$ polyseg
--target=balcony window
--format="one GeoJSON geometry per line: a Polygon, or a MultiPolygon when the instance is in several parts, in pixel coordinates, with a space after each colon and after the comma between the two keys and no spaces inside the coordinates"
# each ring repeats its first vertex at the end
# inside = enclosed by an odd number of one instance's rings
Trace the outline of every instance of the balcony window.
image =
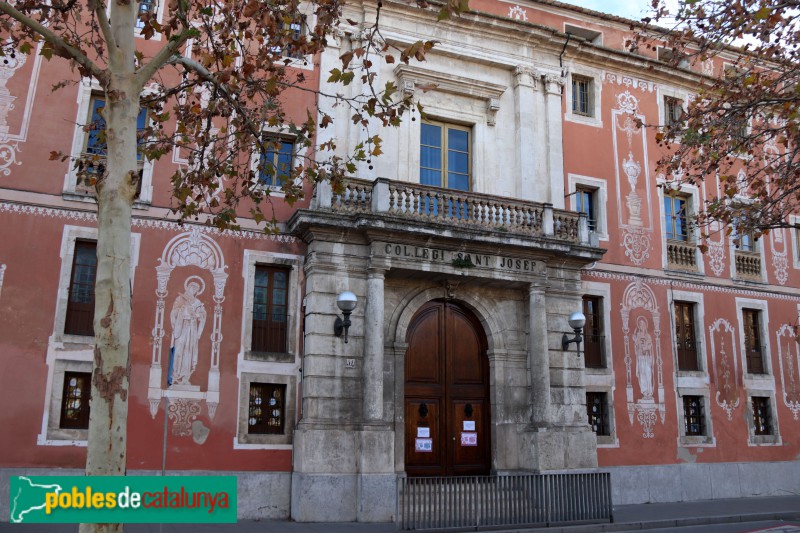
{"type": "Polygon", "coordinates": [[[94,336],[93,324],[95,296],[95,282],[97,266],[96,249],[96,243],[89,241],[76,241],[75,245],[68,297],[64,333],[71,335],[94,336]]]}
{"type": "Polygon", "coordinates": [[[586,318],[586,322],[584,328],[584,354],[586,367],[603,368],[605,365],[603,350],[604,343],[602,313],[602,298],[591,296],[583,296],[583,312],[586,318]]]}
{"type": "Polygon", "coordinates": [[[766,374],[763,355],[764,349],[761,332],[761,314],[759,310],[751,309],[742,309],[742,315],[744,327],[745,346],[744,347],[747,372],[751,374],[766,374]]]}
{"type": "Polygon", "coordinates": [[[577,188],[575,193],[576,197],[576,207],[578,212],[585,213],[587,217],[588,229],[591,231],[597,231],[596,196],[596,191],[597,190],[579,187],[577,188]]]}
{"type": "Polygon", "coordinates": [[[694,315],[694,310],[695,304],[688,302],[680,302],[676,301],[674,304],[676,344],[678,360],[678,369],[681,371],[699,371],[698,358],[697,342],[695,334],[694,315]]]}
{"type": "Polygon", "coordinates": [[[282,353],[287,352],[287,317],[289,269],[256,265],[254,283],[251,350],[257,352],[282,353]]]}
{"type": "Polygon", "coordinates": [[[687,198],[683,196],[670,194],[664,196],[665,230],[667,239],[684,242],[689,242],[689,236],[687,222],[687,198]]]}
{"type": "Polygon", "coordinates": [[[291,140],[274,137],[264,139],[265,150],[261,152],[259,160],[258,176],[259,182],[263,185],[274,187],[279,187],[290,177],[293,166],[294,150],[294,144],[291,140]]]}
{"type": "Polygon", "coordinates": [[[463,127],[441,123],[425,122],[421,124],[420,177],[420,184],[465,191],[469,191],[471,187],[471,145],[469,129],[463,127]]]}

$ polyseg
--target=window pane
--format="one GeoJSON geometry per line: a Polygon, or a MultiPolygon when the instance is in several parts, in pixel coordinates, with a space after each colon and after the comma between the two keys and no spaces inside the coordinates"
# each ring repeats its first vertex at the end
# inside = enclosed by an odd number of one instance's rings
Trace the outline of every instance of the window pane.
{"type": "Polygon", "coordinates": [[[441,171],[437,170],[423,169],[422,168],[420,172],[420,183],[424,185],[428,185],[440,187],[441,185],[441,171]]]}
{"type": "Polygon", "coordinates": [[[441,126],[423,123],[421,126],[421,144],[429,146],[441,147],[441,126]]]}
{"type": "Polygon", "coordinates": [[[448,176],[448,188],[453,189],[465,191],[469,191],[469,175],[449,173],[448,176]]]}
{"type": "Polygon", "coordinates": [[[455,173],[468,175],[469,171],[469,154],[466,153],[449,151],[448,154],[448,171],[451,173],[455,173]]]}
{"type": "Polygon", "coordinates": [[[463,152],[469,152],[469,133],[466,131],[454,129],[448,129],[448,149],[463,152]]]}
{"type": "Polygon", "coordinates": [[[421,167],[424,169],[441,169],[441,155],[442,153],[440,148],[421,146],[421,167]]]}

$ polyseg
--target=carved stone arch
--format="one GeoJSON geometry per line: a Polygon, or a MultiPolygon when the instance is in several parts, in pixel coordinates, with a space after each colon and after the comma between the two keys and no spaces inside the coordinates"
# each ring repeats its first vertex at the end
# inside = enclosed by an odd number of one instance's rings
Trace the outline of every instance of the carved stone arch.
{"type": "MultiPolygon", "coordinates": [[[[424,303],[442,297],[442,287],[437,287],[410,290],[396,306],[394,312],[387,322],[386,339],[391,339],[394,344],[405,344],[406,336],[413,317],[424,303]]],[[[467,293],[460,292],[456,301],[472,312],[483,326],[487,342],[489,354],[506,349],[504,336],[500,327],[483,301],[467,293]]]]}

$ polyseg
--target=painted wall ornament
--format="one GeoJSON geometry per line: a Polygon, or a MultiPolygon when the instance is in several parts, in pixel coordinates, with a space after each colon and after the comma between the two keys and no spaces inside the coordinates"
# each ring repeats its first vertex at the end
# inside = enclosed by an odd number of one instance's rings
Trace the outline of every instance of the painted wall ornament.
{"type": "Polygon", "coordinates": [[[167,244],[155,269],[157,278],[155,323],[152,333],[153,348],[148,393],[151,415],[154,419],[163,396],[170,396],[171,419],[176,426],[172,433],[184,436],[191,435],[191,423],[199,412],[201,401],[205,400],[209,416],[213,421],[219,401],[219,362],[221,341],[222,305],[225,299],[224,292],[228,276],[223,254],[217,243],[199,228],[195,228],[176,236],[167,244]],[[162,351],[164,338],[167,334],[164,323],[167,310],[168,283],[175,272],[189,266],[194,273],[198,267],[206,273],[201,275],[191,274],[183,280],[184,292],[176,296],[169,310],[170,343],[168,352],[172,353],[172,382],[164,384],[162,351]],[[206,391],[191,381],[199,362],[205,359],[209,364],[206,391]],[[207,287],[213,287],[210,296],[213,306],[210,335],[205,337],[207,331],[208,312],[204,303],[199,297],[207,292],[207,287]],[[203,353],[203,345],[201,341],[205,338],[210,340],[210,352],[203,353]],[[198,412],[194,413],[195,407],[189,406],[190,402],[196,402],[198,412]],[[173,401],[176,406],[172,414],[173,401]],[[190,413],[187,419],[183,413],[190,413]]]}
{"type": "Polygon", "coordinates": [[[40,44],[37,48],[36,53],[31,55],[34,61],[20,126],[18,132],[12,132],[12,127],[9,123],[9,116],[16,107],[17,96],[12,94],[7,85],[16,72],[23,68],[28,60],[28,54],[20,53],[8,45],[2,46],[5,48],[3,57],[0,61],[0,173],[6,176],[10,175],[12,166],[21,164],[17,159],[17,155],[20,150],[20,144],[26,142],[33,102],[33,98],[38,80],[39,69],[41,64],[40,44]]]}
{"type": "Polygon", "coordinates": [[[198,343],[203,331],[206,320],[206,313],[204,305],[196,298],[204,292],[205,284],[200,276],[190,276],[184,283],[185,292],[175,298],[170,315],[170,320],[172,328],[171,351],[172,355],[170,384],[181,385],[190,385],[190,378],[197,366],[198,354],[198,343]]]}
{"type": "Polygon", "coordinates": [[[719,317],[709,328],[709,333],[711,348],[712,365],[717,389],[715,396],[716,403],[726,414],[729,421],[733,420],[733,413],[740,405],[739,380],[739,366],[736,348],[736,340],[734,327],[726,320],[719,317]]]}
{"type": "Polygon", "coordinates": [[[653,438],[655,425],[659,419],[664,425],[666,412],[660,334],[660,316],[654,293],[641,279],[637,279],[626,288],[623,297],[621,312],[622,316],[625,351],[627,409],[630,423],[634,424],[634,418],[641,425],[643,438],[653,438]],[[631,322],[635,323],[634,332],[630,332],[631,322]]]}
{"type": "Polygon", "coordinates": [[[794,420],[798,420],[800,416],[800,349],[794,327],[788,324],[784,324],[776,331],[777,342],[779,353],[780,370],[783,389],[783,400],[785,405],[792,412],[794,420]]]}
{"type": "Polygon", "coordinates": [[[509,8],[509,12],[508,17],[513,19],[527,21],[527,13],[525,9],[518,5],[514,5],[509,8]]]}
{"type": "MultiPolygon", "coordinates": [[[[622,230],[621,246],[625,247],[625,255],[636,266],[642,265],[650,256],[652,245],[651,235],[653,228],[651,208],[646,200],[650,198],[649,170],[641,161],[647,161],[647,141],[641,124],[645,121],[645,117],[637,113],[640,100],[628,90],[616,95],[617,106],[611,111],[614,124],[613,142],[616,171],[619,224],[622,230]]],[[[607,75],[606,81],[616,82],[618,78],[607,75]]],[[[636,83],[632,82],[623,85],[634,87],[636,83]]]]}

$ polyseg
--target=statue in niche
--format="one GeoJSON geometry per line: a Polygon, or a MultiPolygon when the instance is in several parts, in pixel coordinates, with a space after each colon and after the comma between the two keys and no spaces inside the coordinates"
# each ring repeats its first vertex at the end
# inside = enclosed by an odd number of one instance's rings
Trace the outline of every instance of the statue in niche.
{"type": "Polygon", "coordinates": [[[640,390],[644,399],[652,400],[654,391],[653,380],[653,366],[654,362],[653,345],[653,340],[648,330],[647,320],[643,317],[637,318],[637,326],[633,336],[636,358],[636,373],[640,390]]]}
{"type": "Polygon", "coordinates": [[[203,304],[196,297],[204,292],[205,284],[199,276],[190,276],[184,284],[185,292],[176,297],[171,310],[170,317],[172,332],[171,344],[173,352],[171,367],[171,373],[172,383],[179,385],[190,385],[189,379],[197,366],[198,354],[198,343],[206,322],[206,312],[203,304]]]}

